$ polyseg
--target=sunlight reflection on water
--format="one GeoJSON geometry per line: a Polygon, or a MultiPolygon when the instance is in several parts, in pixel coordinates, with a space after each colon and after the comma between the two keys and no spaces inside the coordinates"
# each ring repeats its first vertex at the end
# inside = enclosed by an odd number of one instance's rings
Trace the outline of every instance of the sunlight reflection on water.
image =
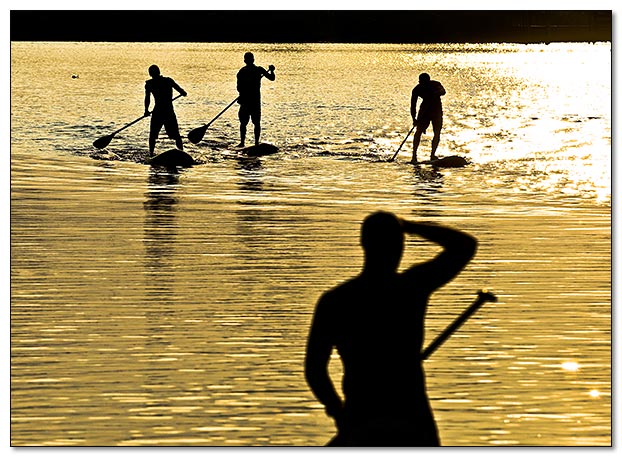
{"type": "MultiPolygon", "coordinates": [[[[248,45],[12,43],[11,412],[13,445],[148,446],[323,445],[335,429],[308,389],[301,370],[312,307],[322,291],[359,272],[362,257],[357,237],[360,221],[372,210],[386,209],[408,218],[450,224],[474,234],[481,242],[476,258],[458,278],[433,296],[426,322],[428,342],[471,302],[477,290],[490,287],[500,300],[483,308],[426,363],[428,387],[443,444],[453,446],[536,446],[609,445],[611,441],[611,229],[610,48],[609,44],[542,46],[495,45],[424,47],[409,46],[255,45],[260,61],[277,65],[277,81],[264,85],[265,139],[283,149],[277,156],[242,161],[226,149],[238,139],[234,111],[214,125],[206,142],[186,149],[205,163],[177,174],[155,171],[131,159],[144,153],[147,123],[125,131],[108,148],[122,160],[92,160],[92,140],[135,117],[141,108],[145,61],[164,61],[166,69],[191,95],[177,104],[182,131],[198,126],[235,97],[231,79],[248,45]],[[409,129],[408,97],[417,73],[428,66],[447,89],[442,155],[463,154],[473,162],[467,169],[412,169],[408,143],[395,163],[387,163],[409,129]],[[65,78],[64,69],[80,68],[80,80],[65,78]],[[113,66],[105,75],[97,71],[102,60],[113,66]],[[44,93],[50,104],[36,105],[44,93]],[[211,72],[211,62],[218,62],[219,72],[211,72]],[[51,72],[38,72],[42,61],[51,72]]],[[[435,253],[437,248],[409,238],[403,265],[435,253]]]]}

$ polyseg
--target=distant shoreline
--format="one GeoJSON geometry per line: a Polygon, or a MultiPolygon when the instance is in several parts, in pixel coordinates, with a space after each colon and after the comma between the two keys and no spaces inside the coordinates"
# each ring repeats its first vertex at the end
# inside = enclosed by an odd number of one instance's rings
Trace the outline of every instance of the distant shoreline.
{"type": "Polygon", "coordinates": [[[519,43],[523,44],[565,42],[612,42],[612,10],[527,11],[483,11],[349,10],[331,11],[271,10],[199,10],[195,11],[135,10],[12,10],[10,17],[10,41],[126,42],[299,43],[362,43],[408,44],[451,43],[519,43]]]}

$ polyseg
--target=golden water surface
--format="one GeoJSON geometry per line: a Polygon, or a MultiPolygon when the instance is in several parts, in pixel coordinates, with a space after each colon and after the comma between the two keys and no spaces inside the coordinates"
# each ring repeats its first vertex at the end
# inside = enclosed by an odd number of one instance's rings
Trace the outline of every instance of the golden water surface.
{"type": "MultiPolygon", "coordinates": [[[[430,398],[444,446],[609,446],[611,442],[611,93],[609,44],[439,46],[68,43],[12,43],[11,50],[11,444],[15,446],[209,446],[324,445],[335,430],[303,380],[303,360],[307,334],[315,302],[323,291],[358,273],[363,262],[357,236],[361,220],[379,208],[413,220],[437,222],[465,230],[479,239],[478,255],[456,279],[433,295],[426,320],[427,343],[472,302],[478,289],[487,288],[499,296],[497,303],[488,303],[425,363],[430,398]],[[207,122],[236,97],[234,78],[245,50],[254,50],[259,65],[275,64],[277,81],[263,83],[264,140],[280,147],[278,155],[251,160],[237,158],[230,147],[238,142],[235,107],[210,128],[203,143],[185,148],[203,164],[175,173],[153,169],[133,159],[146,152],[147,120],[119,134],[106,150],[116,156],[97,155],[91,142],[140,116],[147,67],[155,62],[189,92],[176,106],[183,134],[207,122]],[[395,163],[388,162],[409,129],[408,101],[418,73],[426,70],[445,85],[445,124],[439,155],[462,154],[473,162],[466,169],[416,170],[406,163],[412,150],[408,142],[395,163]]],[[[436,253],[436,249],[418,238],[409,238],[403,262],[406,266],[436,253]]],[[[173,147],[171,141],[161,136],[157,150],[173,147]]],[[[429,135],[423,140],[420,155],[429,153],[429,135]]],[[[336,358],[330,369],[338,377],[340,369],[336,358]]]]}

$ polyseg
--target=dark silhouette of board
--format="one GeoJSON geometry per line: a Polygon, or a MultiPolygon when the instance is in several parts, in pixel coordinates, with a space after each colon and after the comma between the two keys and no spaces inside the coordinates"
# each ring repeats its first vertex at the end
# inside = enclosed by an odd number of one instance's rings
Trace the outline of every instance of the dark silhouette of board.
{"type": "Polygon", "coordinates": [[[148,164],[152,166],[171,168],[180,167],[190,167],[197,164],[197,163],[190,155],[183,151],[176,149],[170,149],[155,156],[148,160],[148,164]]]}
{"type": "Polygon", "coordinates": [[[278,148],[273,145],[265,143],[260,143],[260,144],[244,148],[240,150],[241,153],[248,156],[255,157],[269,155],[274,154],[278,152],[278,148]]]}
{"type": "Polygon", "coordinates": [[[422,161],[418,162],[418,165],[430,165],[434,167],[454,168],[458,168],[463,167],[469,164],[465,157],[455,155],[439,158],[435,160],[422,161]]]}

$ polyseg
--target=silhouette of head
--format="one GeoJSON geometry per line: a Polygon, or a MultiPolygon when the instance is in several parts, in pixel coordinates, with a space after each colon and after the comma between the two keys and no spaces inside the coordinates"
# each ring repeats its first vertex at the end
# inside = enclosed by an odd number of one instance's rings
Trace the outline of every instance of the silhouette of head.
{"type": "Polygon", "coordinates": [[[247,64],[253,64],[254,62],[254,55],[250,52],[246,52],[244,55],[244,62],[247,64]]]}
{"type": "Polygon", "coordinates": [[[419,76],[419,82],[421,83],[425,83],[430,82],[431,79],[429,74],[425,73],[421,73],[419,76]]]}
{"type": "Polygon", "coordinates": [[[391,213],[379,211],[368,216],[363,222],[361,232],[361,243],[365,252],[366,266],[374,268],[376,270],[381,270],[393,272],[397,270],[402,256],[404,244],[404,235],[402,226],[398,218],[391,213]]]}
{"type": "Polygon", "coordinates": [[[156,65],[151,65],[149,68],[149,74],[151,77],[155,77],[160,76],[160,70],[158,66],[156,65]]]}

